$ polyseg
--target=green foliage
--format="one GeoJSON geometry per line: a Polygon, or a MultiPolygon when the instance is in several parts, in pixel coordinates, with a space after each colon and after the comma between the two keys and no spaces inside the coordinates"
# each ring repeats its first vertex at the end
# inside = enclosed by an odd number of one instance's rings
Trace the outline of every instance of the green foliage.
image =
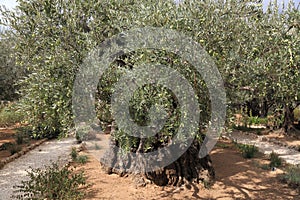
{"type": "Polygon", "coordinates": [[[14,144],[10,142],[5,142],[7,143],[3,143],[0,147],[0,150],[9,150],[14,144]]]}
{"type": "Polygon", "coordinates": [[[15,135],[16,141],[16,143],[19,145],[23,144],[25,142],[24,138],[25,140],[24,136],[25,137],[23,133],[18,133],[15,135]]]}
{"type": "Polygon", "coordinates": [[[55,137],[60,134],[63,136],[72,125],[72,119],[71,101],[73,80],[78,66],[86,53],[87,39],[86,35],[80,26],[79,22],[86,5],[85,2],[50,1],[36,0],[32,1],[20,0],[17,8],[18,14],[11,12],[3,11],[4,16],[3,21],[8,23],[13,31],[12,35],[16,35],[14,54],[17,65],[28,70],[28,75],[19,83],[22,87],[20,92],[22,96],[21,102],[23,111],[28,117],[28,121],[32,128],[36,137],[55,137]]]}
{"type": "Polygon", "coordinates": [[[21,67],[16,65],[15,62],[14,51],[13,51],[15,44],[14,45],[15,39],[15,38],[16,37],[7,35],[5,32],[0,30],[0,85],[0,100],[5,100],[12,101],[16,100],[19,96],[17,91],[19,88],[17,84],[26,73],[25,69],[21,67]]]}
{"type": "Polygon", "coordinates": [[[79,173],[75,173],[72,169],[64,168],[60,169],[56,163],[51,163],[53,164],[44,168],[31,169],[27,171],[27,176],[29,180],[23,181],[20,185],[14,186],[15,190],[13,197],[17,199],[27,199],[31,200],[46,199],[69,200],[78,200],[84,198],[84,192],[79,188],[86,185],[86,178],[83,172],[79,173]]]}
{"type": "Polygon", "coordinates": [[[250,116],[248,119],[248,123],[246,124],[251,125],[263,125],[267,124],[268,120],[268,118],[261,118],[257,116],[250,116]]]}
{"type": "Polygon", "coordinates": [[[285,174],[281,177],[282,180],[287,183],[291,186],[297,188],[299,188],[300,190],[300,166],[298,165],[296,166],[290,166],[287,170],[285,174]]]}
{"type": "Polygon", "coordinates": [[[271,168],[276,167],[280,167],[282,164],[282,160],[277,153],[272,152],[270,155],[270,159],[269,157],[270,161],[269,165],[271,168]]]}
{"type": "Polygon", "coordinates": [[[269,170],[270,168],[270,166],[266,164],[264,164],[260,166],[261,168],[261,169],[265,170],[269,170]]]}
{"type": "Polygon", "coordinates": [[[78,154],[77,150],[74,146],[71,151],[71,154],[70,154],[73,161],[76,162],[80,163],[81,164],[85,164],[88,160],[88,156],[84,155],[78,155],[78,154]]]}
{"type": "Polygon", "coordinates": [[[3,127],[15,125],[16,123],[20,123],[25,117],[23,113],[19,111],[16,105],[12,104],[5,107],[0,110],[0,127],[3,127]]]}
{"type": "MultiPolygon", "coordinates": [[[[132,28],[150,26],[177,30],[188,36],[192,37],[196,42],[200,43],[214,60],[220,71],[224,80],[230,109],[256,97],[261,101],[265,100],[272,103],[276,103],[276,107],[292,103],[300,99],[298,90],[300,86],[299,75],[299,50],[300,42],[298,30],[289,31],[288,27],[300,21],[300,15],[296,8],[291,8],[278,13],[278,8],[270,9],[264,14],[262,10],[262,4],[248,0],[244,1],[193,1],[185,2],[177,6],[173,0],[130,0],[86,1],[34,0],[30,1],[20,0],[17,9],[18,15],[12,11],[3,11],[3,18],[1,22],[9,25],[11,31],[6,34],[10,36],[14,35],[15,43],[13,54],[16,60],[16,65],[28,71],[28,75],[21,81],[22,108],[30,123],[35,135],[41,137],[63,135],[73,126],[72,99],[73,83],[79,66],[90,51],[106,39],[118,33],[132,28]]],[[[125,64],[122,68],[113,62],[110,70],[99,83],[96,105],[97,115],[102,123],[111,123],[114,119],[110,114],[111,85],[117,81],[120,74],[131,67],[135,67],[144,62],[154,62],[170,66],[182,73],[193,85],[199,98],[199,105],[203,118],[200,125],[200,130],[208,124],[210,114],[209,103],[209,94],[199,74],[195,74],[193,68],[169,52],[142,50],[125,56],[122,60],[125,64]],[[195,82],[192,75],[196,77],[195,82]]],[[[158,103],[156,95],[163,94],[162,102],[165,108],[173,111],[169,117],[167,124],[162,131],[159,139],[149,138],[146,142],[145,151],[151,150],[156,140],[167,141],[173,136],[179,124],[178,116],[183,113],[176,112],[176,107],[170,107],[174,99],[169,91],[164,88],[153,88],[147,86],[136,92],[132,102],[131,109],[132,116],[138,124],[147,124],[147,112],[152,104],[158,103]]],[[[137,145],[137,141],[126,133],[116,131],[114,138],[129,150],[137,145]]],[[[198,133],[194,133],[196,137],[200,138],[198,133]]]]}
{"type": "Polygon", "coordinates": [[[76,161],[77,157],[78,157],[78,153],[76,148],[74,146],[71,151],[71,154],[70,154],[73,161],[76,161]]]}
{"type": "Polygon", "coordinates": [[[22,147],[15,143],[7,142],[8,143],[3,143],[0,147],[0,151],[7,150],[9,151],[11,155],[12,155],[21,151],[22,149],[22,147]]]}
{"type": "Polygon", "coordinates": [[[78,156],[76,161],[81,164],[86,164],[88,160],[88,156],[86,155],[80,155],[78,156]]]}
{"type": "Polygon", "coordinates": [[[258,154],[258,149],[257,147],[253,145],[243,144],[237,144],[238,149],[242,152],[242,156],[245,158],[250,159],[248,158],[252,158],[254,157],[257,152],[258,154]]]}
{"type": "Polygon", "coordinates": [[[15,155],[13,154],[20,152],[22,149],[23,148],[15,143],[13,143],[12,146],[10,146],[8,150],[10,151],[11,155],[15,155]]]}
{"type": "Polygon", "coordinates": [[[221,143],[217,143],[216,145],[217,147],[225,149],[231,147],[227,144],[221,143]]]}
{"type": "Polygon", "coordinates": [[[97,144],[95,142],[94,146],[95,145],[94,149],[96,150],[100,150],[102,148],[97,144]]]}

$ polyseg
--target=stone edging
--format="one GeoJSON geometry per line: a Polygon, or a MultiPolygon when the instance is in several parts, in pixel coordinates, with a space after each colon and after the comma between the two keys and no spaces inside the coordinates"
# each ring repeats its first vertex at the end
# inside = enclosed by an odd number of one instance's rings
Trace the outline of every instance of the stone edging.
{"type": "Polygon", "coordinates": [[[32,150],[43,143],[49,139],[44,138],[46,139],[43,139],[34,144],[29,145],[31,146],[25,147],[21,150],[21,151],[14,154],[2,160],[0,160],[0,169],[4,167],[7,163],[11,162],[20,157],[23,155],[24,155],[31,150],[32,150]]]}

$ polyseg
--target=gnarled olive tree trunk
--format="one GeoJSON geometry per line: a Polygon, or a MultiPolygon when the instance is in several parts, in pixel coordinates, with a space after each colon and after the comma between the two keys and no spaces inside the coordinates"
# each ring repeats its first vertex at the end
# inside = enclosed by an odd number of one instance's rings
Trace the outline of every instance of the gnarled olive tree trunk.
{"type": "Polygon", "coordinates": [[[209,154],[203,158],[199,158],[200,144],[199,142],[195,140],[185,153],[182,154],[178,159],[164,167],[151,171],[135,173],[133,169],[141,167],[146,162],[151,162],[152,159],[163,159],[168,156],[161,154],[156,157],[153,157],[148,160],[137,159],[140,149],[134,150],[137,154],[133,156],[132,154],[122,155],[125,159],[121,159],[123,161],[120,161],[120,155],[119,149],[117,141],[111,140],[110,148],[101,159],[100,161],[107,174],[115,173],[123,176],[126,174],[134,174],[140,176],[144,179],[148,179],[153,183],[160,186],[172,185],[173,186],[179,186],[184,184],[195,183],[201,183],[208,184],[212,182],[215,175],[214,169],[209,154]]]}

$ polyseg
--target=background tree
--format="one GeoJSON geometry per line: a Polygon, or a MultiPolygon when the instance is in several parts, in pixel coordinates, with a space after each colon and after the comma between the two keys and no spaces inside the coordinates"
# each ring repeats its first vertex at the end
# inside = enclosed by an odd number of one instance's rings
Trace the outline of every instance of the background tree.
{"type": "Polygon", "coordinates": [[[8,101],[12,101],[17,99],[19,95],[18,95],[17,91],[18,89],[17,84],[20,78],[26,73],[24,69],[19,67],[15,64],[15,59],[13,55],[15,43],[14,45],[14,38],[9,36],[5,35],[5,29],[0,30],[0,70],[1,74],[0,79],[0,100],[8,101]]]}

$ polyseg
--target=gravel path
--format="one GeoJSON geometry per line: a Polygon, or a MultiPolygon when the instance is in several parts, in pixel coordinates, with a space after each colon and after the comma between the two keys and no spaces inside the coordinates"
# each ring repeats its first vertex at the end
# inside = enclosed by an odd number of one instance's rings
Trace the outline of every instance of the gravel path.
{"type": "Polygon", "coordinates": [[[9,200],[13,192],[13,186],[21,183],[21,181],[25,179],[27,174],[25,170],[28,170],[30,166],[33,168],[40,168],[46,165],[50,165],[54,161],[58,161],[59,159],[59,164],[64,165],[69,161],[70,157],[71,148],[76,145],[76,140],[73,138],[66,138],[68,139],[48,141],[31,151],[17,159],[11,162],[4,166],[4,168],[0,170],[0,200],[9,200]]]}
{"type": "Polygon", "coordinates": [[[230,139],[237,141],[238,143],[245,144],[251,144],[257,146],[259,149],[259,151],[265,154],[270,154],[272,151],[280,155],[279,157],[281,157],[287,163],[295,165],[300,164],[300,152],[281,145],[278,145],[271,142],[265,141],[263,136],[257,136],[253,134],[249,133],[237,132],[233,132],[227,135],[230,139]]]}

